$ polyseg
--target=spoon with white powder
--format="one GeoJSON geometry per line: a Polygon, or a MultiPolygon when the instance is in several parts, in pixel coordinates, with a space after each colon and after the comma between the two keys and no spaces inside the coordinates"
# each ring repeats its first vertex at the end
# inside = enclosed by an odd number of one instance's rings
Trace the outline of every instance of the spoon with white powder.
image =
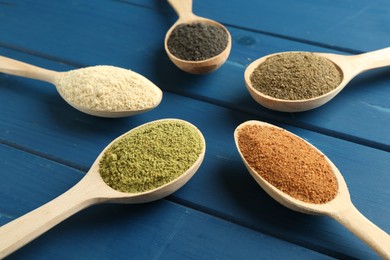
{"type": "Polygon", "coordinates": [[[78,110],[91,115],[103,117],[124,117],[146,112],[158,106],[162,98],[162,91],[154,84],[142,75],[126,69],[107,65],[94,66],[72,70],[65,72],[59,72],[45,69],[12,59],[0,56],[0,72],[48,82],[54,84],[62,98],[70,105],[78,110]]]}

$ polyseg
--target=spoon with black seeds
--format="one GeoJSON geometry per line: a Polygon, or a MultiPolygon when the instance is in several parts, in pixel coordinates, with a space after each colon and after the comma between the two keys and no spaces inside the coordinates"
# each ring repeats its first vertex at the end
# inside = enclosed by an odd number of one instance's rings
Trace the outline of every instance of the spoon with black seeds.
{"type": "Polygon", "coordinates": [[[169,58],[178,68],[189,73],[196,74],[205,74],[214,71],[224,64],[230,54],[231,46],[231,36],[228,30],[221,24],[213,20],[194,15],[192,11],[192,0],[168,0],[169,3],[180,17],[166,33],[164,45],[169,58]]]}

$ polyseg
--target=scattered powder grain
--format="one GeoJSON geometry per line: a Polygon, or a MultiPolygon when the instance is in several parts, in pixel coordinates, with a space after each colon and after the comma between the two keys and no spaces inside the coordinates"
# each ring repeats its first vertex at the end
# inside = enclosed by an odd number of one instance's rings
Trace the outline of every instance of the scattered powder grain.
{"type": "Polygon", "coordinates": [[[330,202],[337,195],[338,189],[338,185],[337,180],[330,166],[325,159],[323,155],[311,147],[302,140],[282,129],[271,127],[256,125],[246,125],[238,130],[238,146],[245,160],[261,177],[281,191],[299,200],[310,203],[319,204],[330,202]]]}
{"type": "Polygon", "coordinates": [[[264,94],[275,98],[287,100],[297,100],[308,99],[320,96],[329,92],[337,87],[342,82],[342,73],[338,67],[332,62],[326,58],[312,53],[304,52],[287,52],[270,56],[254,70],[250,77],[251,82],[253,87],[264,94]]]}
{"type": "Polygon", "coordinates": [[[228,35],[226,31],[219,26],[202,23],[195,23],[191,24],[183,24],[179,25],[173,30],[168,39],[167,44],[169,51],[178,58],[190,61],[199,61],[211,58],[219,54],[225,50],[228,44],[228,35]]]}
{"type": "Polygon", "coordinates": [[[168,119],[154,122],[144,125],[130,132],[115,142],[106,150],[101,159],[99,172],[105,182],[111,187],[116,190],[124,192],[134,193],[147,191],[161,186],[177,178],[190,168],[199,157],[204,148],[204,143],[203,138],[197,129],[191,125],[180,120],[168,119]]]}
{"type": "Polygon", "coordinates": [[[97,110],[113,111],[130,110],[140,110],[156,106],[160,102],[162,95],[161,90],[146,78],[130,70],[112,66],[93,66],[84,68],[63,72],[55,84],[61,95],[70,103],[80,107],[97,110]]]}

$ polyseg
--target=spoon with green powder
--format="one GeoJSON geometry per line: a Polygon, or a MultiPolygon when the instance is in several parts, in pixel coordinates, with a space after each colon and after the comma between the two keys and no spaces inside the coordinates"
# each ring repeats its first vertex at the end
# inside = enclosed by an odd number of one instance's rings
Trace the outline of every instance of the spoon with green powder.
{"type": "Polygon", "coordinates": [[[145,124],[133,129],[114,140],[101,152],[86,175],[71,189],[55,199],[27,214],[15,220],[0,227],[0,259],[5,257],[77,212],[91,205],[101,203],[144,203],[160,199],[176,191],[182,186],[193,176],[200,166],[204,157],[206,146],[202,133],[193,125],[186,121],[175,119],[162,119],[145,124]]]}
{"type": "Polygon", "coordinates": [[[390,259],[390,236],[363,216],[352,204],[347,186],[342,175],[333,163],[320,151],[308,142],[286,130],[261,121],[247,121],[237,127],[234,134],[235,142],[240,155],[247,169],[255,180],[270,196],[283,205],[293,210],[307,214],[326,215],[334,219],[343,225],[385,259],[390,259]]]}
{"type": "Polygon", "coordinates": [[[146,78],[139,74],[129,70],[113,66],[94,66],[62,72],[52,71],[9,58],[0,56],[0,72],[40,80],[54,84],[61,97],[70,105],[80,111],[92,115],[102,117],[124,117],[146,112],[158,106],[162,98],[162,92],[159,88],[146,78]]]}
{"type": "Polygon", "coordinates": [[[252,62],[245,70],[244,77],[247,88],[254,100],[263,106],[273,110],[285,112],[298,112],[310,110],[323,105],[335,97],[354,77],[363,72],[369,70],[390,65],[390,48],[383,49],[352,56],[327,53],[293,52],[285,52],[268,55],[252,62]]]}
{"type": "Polygon", "coordinates": [[[166,52],[171,61],[179,68],[184,71],[194,74],[204,74],[214,71],[224,64],[230,54],[231,46],[231,36],[228,30],[221,24],[213,20],[198,16],[193,14],[192,9],[192,0],[168,0],[169,4],[174,8],[179,18],[167,32],[165,38],[164,44],[166,52]]]}

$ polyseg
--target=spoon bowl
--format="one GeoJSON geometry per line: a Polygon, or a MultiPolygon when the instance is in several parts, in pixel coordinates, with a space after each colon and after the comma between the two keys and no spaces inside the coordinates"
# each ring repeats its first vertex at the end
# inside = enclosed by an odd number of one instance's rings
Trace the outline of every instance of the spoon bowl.
{"type": "MultiPolygon", "coordinates": [[[[119,110],[90,108],[79,104],[69,99],[60,88],[58,82],[65,77],[68,72],[59,72],[42,68],[6,57],[0,56],[0,72],[6,73],[12,75],[35,79],[47,82],[55,85],[57,90],[62,98],[70,105],[74,108],[84,113],[95,116],[113,118],[131,116],[152,110],[160,104],[162,97],[162,91],[156,86],[144,77],[134,72],[128,72],[135,74],[141,80],[158,95],[157,101],[153,105],[139,109],[117,109],[119,110]]],[[[93,84],[93,79],[94,75],[90,75],[91,84],[93,84]]],[[[112,66],[112,68],[121,69],[112,66]]],[[[96,83],[96,88],[99,87],[96,83]]]]}
{"type": "Polygon", "coordinates": [[[193,176],[200,166],[204,158],[206,146],[204,138],[201,132],[193,125],[185,121],[177,119],[162,119],[145,124],[135,128],[113,140],[99,155],[88,172],[76,185],[66,192],[44,205],[19,218],[0,227],[0,259],[5,257],[34,239],[77,212],[91,205],[103,203],[124,203],[129,204],[142,203],[154,201],[170,195],[181,187],[193,176]],[[192,128],[198,133],[202,143],[203,148],[197,159],[191,167],[175,179],[163,185],[153,189],[142,192],[132,193],[121,192],[114,189],[107,185],[102,178],[99,172],[99,164],[105,152],[115,142],[132,131],[152,123],[166,120],[180,122],[186,124],[192,128]]]}
{"type": "Polygon", "coordinates": [[[254,100],[261,105],[270,109],[283,112],[300,112],[310,110],[319,107],[323,105],[332,99],[357,75],[365,71],[376,68],[388,66],[390,65],[390,48],[386,48],[357,55],[343,55],[327,53],[313,53],[313,54],[324,57],[333,62],[340,71],[341,72],[342,80],[336,88],[322,95],[308,99],[294,100],[274,98],[274,97],[267,95],[254,88],[251,82],[250,77],[254,70],[262,63],[270,57],[284,53],[276,53],[262,57],[252,62],[246,69],[244,73],[244,78],[247,89],[254,100]]]}
{"type": "Polygon", "coordinates": [[[251,175],[260,186],[274,199],[283,205],[295,211],[307,214],[318,215],[326,215],[334,219],[340,223],[362,240],[382,257],[390,259],[390,236],[363,216],[355,207],[351,201],[348,189],[343,177],[337,168],[324,154],[311,144],[297,136],[285,130],[270,124],[264,122],[251,120],[243,123],[236,128],[234,135],[236,146],[241,157],[246,167],[251,175]],[[291,136],[292,138],[302,140],[307,146],[321,154],[331,168],[338,182],[338,191],[336,197],[326,203],[320,204],[309,203],[299,200],[285,193],[274,186],[267,181],[253,168],[250,165],[246,160],[240,149],[238,141],[239,137],[238,132],[244,127],[249,125],[256,125],[264,127],[280,129],[291,136]]]}
{"type": "Polygon", "coordinates": [[[204,74],[212,72],[216,70],[225,63],[230,53],[231,47],[231,36],[228,30],[221,24],[213,20],[198,16],[193,14],[192,9],[192,0],[167,0],[170,4],[178,14],[179,18],[167,32],[165,37],[164,44],[165,50],[167,54],[170,59],[177,67],[186,72],[194,74],[204,74]],[[227,33],[228,37],[228,42],[226,48],[219,54],[208,59],[198,61],[194,61],[184,60],[177,57],[171,53],[168,47],[168,40],[173,31],[177,26],[187,24],[193,24],[195,23],[203,23],[209,25],[216,26],[221,28],[227,33]]]}

